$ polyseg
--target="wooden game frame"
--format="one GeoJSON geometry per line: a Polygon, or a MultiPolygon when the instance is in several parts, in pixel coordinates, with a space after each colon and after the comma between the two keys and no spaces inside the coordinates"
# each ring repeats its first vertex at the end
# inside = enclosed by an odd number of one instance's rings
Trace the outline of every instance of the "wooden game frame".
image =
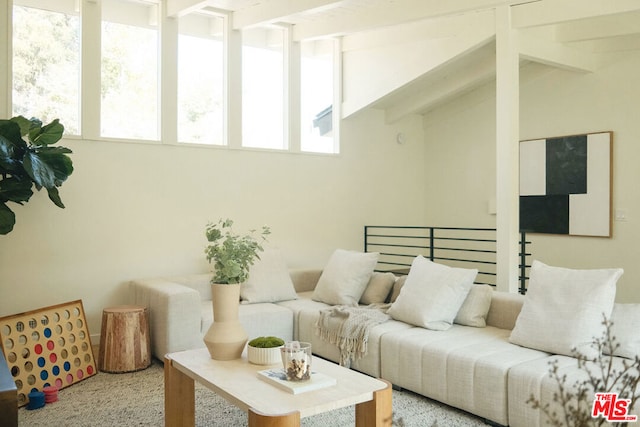
{"type": "Polygon", "coordinates": [[[55,386],[61,389],[98,373],[86,321],[84,310],[81,299],[70,302],[0,318],[0,344],[18,391],[18,406],[24,406],[29,402],[28,394],[33,391],[39,391],[48,386],[55,386]]]}

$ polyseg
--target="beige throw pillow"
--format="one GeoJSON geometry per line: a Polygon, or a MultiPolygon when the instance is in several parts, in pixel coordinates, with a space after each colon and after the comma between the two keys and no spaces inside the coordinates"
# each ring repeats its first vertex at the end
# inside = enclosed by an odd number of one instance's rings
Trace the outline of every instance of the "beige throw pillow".
{"type": "Polygon", "coordinates": [[[312,295],[313,300],[333,305],[357,305],[367,285],[377,263],[379,253],[367,253],[337,249],[331,256],[320,277],[312,295]]]}
{"type": "Polygon", "coordinates": [[[417,256],[414,260],[406,280],[397,298],[387,313],[394,319],[433,330],[445,330],[450,328],[456,315],[463,303],[477,275],[477,270],[471,269],[454,268],[432,262],[421,256],[417,256]]]}
{"type": "Polygon", "coordinates": [[[610,316],[613,308],[617,281],[623,273],[623,269],[603,269],[581,270],[548,266],[541,262],[534,261],[531,268],[528,289],[523,306],[509,340],[515,344],[556,354],[574,356],[572,348],[588,358],[594,358],[599,356],[597,349],[592,346],[593,340],[602,336],[604,331],[603,316],[610,316]]]}
{"type": "Polygon", "coordinates": [[[400,292],[406,281],[407,277],[407,275],[403,275],[399,277],[398,277],[393,285],[393,287],[388,301],[392,303],[395,302],[400,293],[400,292]]]}
{"type": "Polygon", "coordinates": [[[367,305],[379,303],[384,303],[389,295],[397,277],[393,273],[387,272],[386,273],[380,272],[374,272],[371,277],[360,300],[361,304],[367,305]]]}
{"type": "Polygon", "coordinates": [[[493,292],[493,288],[488,285],[473,285],[456,316],[453,322],[462,325],[476,327],[486,327],[486,318],[490,308],[493,292]]]}
{"type": "Polygon", "coordinates": [[[240,292],[242,303],[246,304],[253,303],[275,302],[296,299],[297,295],[286,264],[279,250],[274,248],[266,249],[259,254],[261,258],[256,260],[249,270],[249,276],[246,282],[242,284],[240,292]]]}

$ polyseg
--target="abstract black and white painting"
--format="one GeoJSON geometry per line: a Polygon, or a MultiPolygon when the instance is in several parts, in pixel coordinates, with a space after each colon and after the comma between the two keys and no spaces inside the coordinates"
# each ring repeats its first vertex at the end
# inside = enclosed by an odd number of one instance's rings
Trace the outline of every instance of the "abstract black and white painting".
{"type": "Polygon", "coordinates": [[[612,132],[607,132],[523,141],[520,142],[520,230],[527,232],[557,234],[610,237],[611,233],[611,174],[612,132]]]}

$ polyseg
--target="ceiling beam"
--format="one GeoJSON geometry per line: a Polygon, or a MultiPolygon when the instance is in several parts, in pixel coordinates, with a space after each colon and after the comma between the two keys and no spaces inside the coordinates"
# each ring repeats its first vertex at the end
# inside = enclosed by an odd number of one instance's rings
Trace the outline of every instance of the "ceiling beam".
{"type": "Polygon", "coordinates": [[[168,17],[179,17],[198,10],[203,8],[208,5],[208,0],[166,0],[167,4],[166,8],[168,17]]]}
{"type": "Polygon", "coordinates": [[[636,34],[640,34],[640,13],[627,13],[606,16],[598,19],[581,21],[558,25],[556,29],[555,39],[559,42],[570,42],[590,40],[623,36],[636,34]]]}
{"type": "Polygon", "coordinates": [[[540,38],[532,37],[521,33],[519,36],[519,44],[520,58],[563,69],[580,72],[594,72],[598,65],[598,60],[597,55],[589,52],[572,48],[562,44],[544,40],[540,38]]]}
{"type": "Polygon", "coordinates": [[[332,16],[330,20],[312,21],[295,25],[293,37],[295,41],[331,36],[338,36],[415,21],[489,9],[502,5],[512,5],[523,2],[520,0],[450,0],[446,1],[438,0],[397,0],[391,4],[387,3],[366,8],[365,13],[345,14],[338,16],[332,16]]]}
{"type": "Polygon", "coordinates": [[[390,107],[385,110],[385,118],[387,123],[392,123],[408,115],[415,114],[422,114],[458,96],[482,85],[494,79],[496,70],[495,63],[495,56],[488,55],[480,61],[474,63],[472,67],[458,67],[454,72],[439,80],[414,92],[412,96],[399,103],[395,103],[390,107]]]}
{"type": "Polygon", "coordinates": [[[240,29],[261,24],[268,24],[283,21],[294,15],[312,13],[332,8],[341,3],[341,0],[267,0],[269,1],[258,2],[254,5],[246,8],[240,9],[233,13],[233,29],[240,29]]]}
{"type": "Polygon", "coordinates": [[[523,28],[563,23],[577,20],[631,12],[640,10],[640,1],[635,0],[544,0],[543,1],[519,5],[513,8],[512,13],[512,24],[514,28],[523,28]]]}

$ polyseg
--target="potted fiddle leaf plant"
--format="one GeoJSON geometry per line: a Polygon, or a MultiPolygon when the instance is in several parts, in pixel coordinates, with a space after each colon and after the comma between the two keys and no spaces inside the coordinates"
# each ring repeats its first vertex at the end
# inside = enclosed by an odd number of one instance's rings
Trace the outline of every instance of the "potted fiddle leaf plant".
{"type": "Polygon", "coordinates": [[[73,166],[69,155],[72,151],[66,147],[54,146],[62,137],[64,131],[64,127],[57,118],[45,126],[40,120],[33,118],[29,120],[22,116],[18,116],[7,120],[0,120],[0,235],[5,235],[12,231],[16,222],[15,214],[8,205],[9,201],[21,205],[28,202],[33,194],[33,186],[37,190],[46,189],[50,200],[57,206],[61,208],[65,207],[60,197],[58,189],[73,172],[73,166]]]}
{"type": "Polygon", "coordinates": [[[233,221],[229,219],[221,220],[215,223],[209,223],[206,228],[205,233],[209,243],[205,249],[206,259],[213,265],[214,273],[211,282],[214,321],[203,338],[212,359],[221,360],[228,360],[240,358],[248,337],[238,319],[240,292],[240,285],[247,280],[250,268],[263,250],[262,244],[270,233],[269,227],[264,226],[258,235],[254,229],[245,235],[233,233],[233,221]]]}

